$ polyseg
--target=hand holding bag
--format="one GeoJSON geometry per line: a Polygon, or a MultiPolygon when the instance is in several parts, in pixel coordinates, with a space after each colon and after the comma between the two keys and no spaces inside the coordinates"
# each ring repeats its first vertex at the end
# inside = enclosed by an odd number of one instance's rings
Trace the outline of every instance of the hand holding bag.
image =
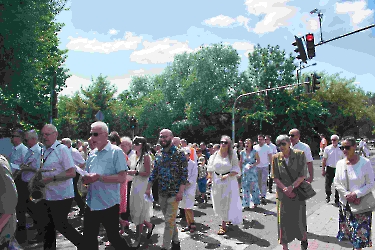
{"type": "MultiPolygon", "coordinates": [[[[294,199],[298,199],[300,201],[304,201],[309,199],[316,195],[316,193],[314,189],[313,190],[312,185],[305,180],[303,180],[298,187],[294,188],[296,189],[294,190],[297,195],[294,199]]],[[[289,171],[287,166],[286,165],[285,169],[292,183],[293,183],[293,179],[289,171]]]]}
{"type": "MultiPolygon", "coordinates": [[[[375,199],[374,195],[372,191],[369,192],[369,193],[362,197],[360,197],[360,202],[357,206],[356,204],[347,202],[347,205],[349,205],[350,209],[353,214],[358,214],[368,212],[375,210],[375,199]]],[[[347,165],[345,161],[345,171],[347,182],[347,191],[350,191],[349,184],[349,179],[347,169],[347,165]]]]}

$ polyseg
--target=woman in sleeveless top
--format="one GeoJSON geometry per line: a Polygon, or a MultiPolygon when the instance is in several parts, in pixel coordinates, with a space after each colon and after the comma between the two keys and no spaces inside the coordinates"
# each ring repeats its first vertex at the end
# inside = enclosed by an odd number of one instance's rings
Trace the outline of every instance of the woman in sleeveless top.
{"type": "Polygon", "coordinates": [[[127,173],[134,176],[131,187],[129,203],[130,201],[130,212],[133,223],[136,225],[136,232],[137,238],[133,245],[133,248],[137,248],[140,246],[141,234],[143,230],[143,225],[146,225],[148,229],[147,239],[149,239],[155,226],[154,224],[150,223],[150,219],[153,214],[153,205],[152,201],[146,200],[145,197],[145,193],[147,186],[148,182],[148,178],[150,174],[151,170],[151,158],[148,153],[147,142],[145,138],[136,136],[133,141],[134,150],[136,150],[137,159],[136,170],[131,170],[127,173]]]}

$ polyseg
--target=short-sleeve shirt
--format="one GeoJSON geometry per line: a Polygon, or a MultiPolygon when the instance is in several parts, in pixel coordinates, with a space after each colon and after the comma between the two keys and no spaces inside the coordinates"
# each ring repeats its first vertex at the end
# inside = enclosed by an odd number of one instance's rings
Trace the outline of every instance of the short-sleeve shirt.
{"type": "Polygon", "coordinates": [[[271,142],[270,143],[268,146],[271,148],[272,154],[273,155],[277,153],[278,153],[276,145],[271,142]]]}
{"type": "MultiPolygon", "coordinates": [[[[66,146],[61,144],[57,141],[55,141],[52,146],[47,149],[43,147],[43,156],[44,162],[41,168],[50,170],[55,169],[55,170],[48,172],[43,172],[43,177],[52,177],[57,175],[70,169],[71,168],[75,168],[71,154],[69,150],[66,146]]],[[[68,199],[74,197],[73,179],[72,178],[60,181],[55,181],[47,183],[45,187],[46,195],[46,200],[52,200],[50,201],[68,199]]]]}
{"type": "Polygon", "coordinates": [[[71,147],[70,149],[72,156],[74,164],[78,166],[85,163],[85,161],[80,152],[75,148],[71,147]]]}
{"type": "MultiPolygon", "coordinates": [[[[34,169],[38,169],[40,168],[41,158],[41,147],[37,144],[36,144],[28,150],[25,156],[24,162],[22,163],[27,164],[32,168],[34,169]]],[[[32,172],[25,172],[23,173],[22,174],[22,180],[26,182],[29,182],[31,178],[36,174],[32,172]]]]}
{"type": "MultiPolygon", "coordinates": [[[[126,163],[125,155],[122,150],[122,149],[115,145],[113,145],[108,141],[107,145],[100,151],[96,149],[92,151],[88,157],[86,164],[86,171],[90,173],[96,173],[100,175],[107,176],[119,174],[120,172],[128,170],[128,167],[126,163]]],[[[99,181],[90,184],[88,190],[87,198],[86,199],[86,203],[90,208],[92,210],[104,210],[120,203],[120,183],[106,183],[99,181]]]]}
{"type": "Polygon", "coordinates": [[[313,161],[313,159],[310,147],[307,144],[300,141],[298,143],[293,146],[294,145],[289,146],[293,149],[297,149],[303,151],[306,157],[306,162],[308,163],[313,161]]]}
{"type": "Polygon", "coordinates": [[[10,155],[9,156],[12,173],[14,173],[16,169],[19,169],[19,167],[24,161],[25,156],[28,150],[28,148],[22,143],[17,146],[12,148],[12,151],[10,155]],[[18,165],[14,167],[13,167],[12,164],[18,165]]]}
{"type": "Polygon", "coordinates": [[[323,158],[327,159],[326,162],[326,166],[329,166],[333,168],[337,168],[336,167],[337,162],[345,157],[345,156],[342,150],[337,146],[336,149],[332,144],[324,148],[323,158]]]}
{"type": "Polygon", "coordinates": [[[260,160],[260,163],[255,167],[268,167],[269,163],[270,164],[268,155],[271,154],[272,154],[272,149],[266,144],[260,147],[260,145],[258,144],[254,146],[254,148],[257,152],[259,156],[260,160]]]}

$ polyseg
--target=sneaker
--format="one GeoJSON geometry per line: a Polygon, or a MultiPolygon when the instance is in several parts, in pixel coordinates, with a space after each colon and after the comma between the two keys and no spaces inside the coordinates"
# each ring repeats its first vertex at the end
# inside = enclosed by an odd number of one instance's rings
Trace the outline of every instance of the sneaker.
{"type": "Polygon", "coordinates": [[[261,204],[266,205],[267,205],[267,203],[264,196],[263,198],[262,196],[261,200],[261,204]]]}

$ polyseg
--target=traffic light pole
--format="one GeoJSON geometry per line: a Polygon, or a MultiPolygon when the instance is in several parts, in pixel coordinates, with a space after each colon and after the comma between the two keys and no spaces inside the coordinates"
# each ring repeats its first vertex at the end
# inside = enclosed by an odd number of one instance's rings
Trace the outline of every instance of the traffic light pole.
{"type": "Polygon", "coordinates": [[[305,83],[299,83],[295,84],[287,85],[271,88],[266,89],[248,93],[242,94],[236,98],[236,99],[233,106],[232,113],[232,143],[236,142],[235,141],[235,110],[237,102],[239,99],[245,96],[249,96],[255,94],[266,92],[273,90],[277,90],[287,88],[293,87],[300,86],[305,83]]]}
{"type": "Polygon", "coordinates": [[[365,30],[372,28],[374,28],[375,26],[375,24],[371,24],[373,25],[368,26],[352,32],[336,37],[326,41],[322,41],[319,43],[315,45],[315,47],[318,46],[322,45],[335,40],[351,35],[362,31],[365,30]]]}

